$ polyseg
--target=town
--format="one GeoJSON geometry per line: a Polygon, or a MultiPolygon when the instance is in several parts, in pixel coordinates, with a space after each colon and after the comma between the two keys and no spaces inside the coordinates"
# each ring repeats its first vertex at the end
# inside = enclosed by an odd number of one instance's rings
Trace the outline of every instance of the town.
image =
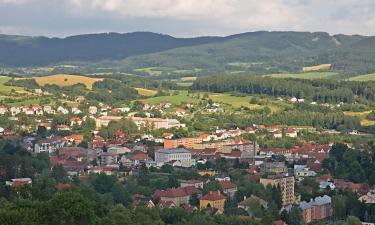
{"type": "MultiPolygon", "coordinates": [[[[324,143],[309,141],[303,137],[309,134],[321,136],[332,135],[343,136],[342,132],[305,126],[268,125],[256,124],[246,127],[232,126],[228,129],[218,126],[209,127],[209,132],[189,132],[191,123],[186,124],[179,121],[184,121],[199,110],[208,115],[220,114],[227,110],[224,104],[212,101],[208,105],[186,102],[177,105],[167,101],[156,104],[149,104],[142,100],[123,107],[116,107],[102,103],[88,106],[84,96],[75,96],[75,107],[67,106],[35,105],[27,107],[8,106],[0,106],[0,114],[12,122],[12,126],[0,129],[2,140],[12,143],[17,143],[33,157],[46,156],[52,172],[60,170],[60,179],[54,188],[58,190],[68,190],[74,187],[71,182],[94,185],[94,189],[100,193],[104,194],[112,191],[110,187],[103,191],[97,182],[113,182],[100,184],[107,186],[119,184],[125,191],[121,203],[134,207],[169,209],[177,208],[190,213],[202,212],[208,215],[232,215],[246,220],[256,218],[267,224],[293,224],[297,221],[320,223],[338,220],[343,216],[335,207],[342,199],[356,196],[353,204],[365,204],[367,220],[372,220],[373,204],[375,204],[375,190],[371,185],[335,177],[335,172],[329,165],[335,151],[356,151],[364,145],[356,146],[352,143],[338,144],[331,141],[324,143]],[[266,146],[263,139],[279,141],[284,140],[303,140],[293,145],[266,146]],[[161,118],[153,117],[156,110],[161,118]]],[[[24,172],[10,173],[7,169],[3,176],[8,176],[5,186],[11,196],[31,195],[30,189],[40,181],[40,176],[17,177],[24,172]]],[[[290,104],[312,104],[296,98],[285,99],[290,104]]],[[[367,136],[351,129],[344,134],[355,137],[367,136]]],[[[372,184],[375,177],[370,177],[372,184]]],[[[36,94],[44,92],[36,90],[36,94]]]]}

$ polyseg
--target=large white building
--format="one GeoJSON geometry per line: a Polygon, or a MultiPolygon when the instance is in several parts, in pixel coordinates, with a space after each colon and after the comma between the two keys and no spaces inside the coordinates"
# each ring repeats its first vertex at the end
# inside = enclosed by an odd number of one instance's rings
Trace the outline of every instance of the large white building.
{"type": "Polygon", "coordinates": [[[191,167],[192,163],[191,152],[183,148],[180,148],[176,149],[162,149],[158,151],[155,152],[155,161],[157,165],[157,166],[161,166],[169,162],[176,162],[182,166],[180,167],[191,167]]]}

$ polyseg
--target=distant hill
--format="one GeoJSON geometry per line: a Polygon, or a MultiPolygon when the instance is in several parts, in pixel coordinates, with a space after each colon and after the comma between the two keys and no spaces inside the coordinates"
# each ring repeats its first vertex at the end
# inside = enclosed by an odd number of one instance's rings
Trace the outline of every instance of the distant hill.
{"type": "Polygon", "coordinates": [[[91,62],[102,60],[117,60],[132,56],[143,54],[158,52],[179,47],[196,45],[221,41],[226,39],[221,37],[176,38],[171,36],[147,32],[125,33],[127,34],[112,33],[92,34],[73,36],[64,38],[28,37],[26,36],[0,35],[0,65],[7,66],[41,66],[66,62],[72,62],[76,61],[91,62]]]}
{"type": "Polygon", "coordinates": [[[359,74],[375,73],[375,37],[370,37],[355,35],[332,35],[322,32],[273,32],[259,31],[220,37],[177,38],[166,35],[144,32],[140,32],[124,34],[113,33],[82,35],[63,38],[30,37],[20,36],[0,35],[0,65],[14,67],[56,65],[66,63],[71,63],[79,65],[78,69],[69,72],[91,73],[100,72],[125,72],[143,75],[173,76],[219,74],[217,73],[256,74],[292,73],[302,72],[302,68],[326,64],[331,64],[331,71],[340,73],[342,77],[348,77],[359,74]]]}

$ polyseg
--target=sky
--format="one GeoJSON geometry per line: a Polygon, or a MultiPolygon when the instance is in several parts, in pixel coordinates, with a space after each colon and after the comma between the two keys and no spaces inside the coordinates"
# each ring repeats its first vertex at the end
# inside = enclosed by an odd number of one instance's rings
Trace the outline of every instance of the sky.
{"type": "Polygon", "coordinates": [[[263,30],[272,31],[323,31],[332,34],[350,34],[375,35],[375,0],[0,0],[0,33],[5,34],[59,37],[89,33],[114,32],[124,33],[139,31],[148,31],[182,37],[217,35],[223,36],[238,33],[263,30]]]}

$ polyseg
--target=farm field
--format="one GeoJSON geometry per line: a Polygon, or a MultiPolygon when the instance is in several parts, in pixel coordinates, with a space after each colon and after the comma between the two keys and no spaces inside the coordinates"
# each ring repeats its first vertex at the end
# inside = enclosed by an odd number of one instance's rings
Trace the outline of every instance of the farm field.
{"type": "Polygon", "coordinates": [[[179,95],[163,96],[154,97],[146,99],[145,98],[145,102],[151,104],[158,104],[164,102],[170,102],[175,105],[179,105],[183,102],[191,102],[193,103],[197,101],[197,99],[189,96],[187,91],[179,91],[179,95]]]}
{"type": "Polygon", "coordinates": [[[22,91],[23,89],[24,88],[11,86],[7,86],[4,84],[12,78],[5,76],[0,76],[0,93],[3,94],[9,94],[12,90],[13,89],[17,91],[22,91]]]}
{"type": "Polygon", "coordinates": [[[75,75],[63,74],[58,74],[54,75],[39,77],[33,77],[40,86],[43,86],[47,84],[54,84],[60,86],[70,86],[81,83],[85,85],[88,89],[92,89],[92,85],[97,81],[103,80],[102,79],[86,77],[86,76],[75,75]]]}
{"type": "Polygon", "coordinates": [[[361,75],[349,78],[350,81],[370,81],[375,80],[375,73],[371,74],[361,75]]]}
{"type": "Polygon", "coordinates": [[[138,92],[139,95],[150,97],[155,96],[157,93],[157,91],[149,89],[139,88],[135,88],[138,92]]]}
{"type": "Polygon", "coordinates": [[[344,115],[350,116],[363,117],[367,116],[370,112],[371,114],[371,111],[355,112],[351,111],[347,111],[343,113],[345,114],[344,115]]]}
{"type": "Polygon", "coordinates": [[[305,72],[307,73],[289,74],[278,74],[264,75],[267,76],[275,78],[290,78],[309,79],[329,79],[336,75],[337,75],[337,73],[331,72],[305,72]]]}
{"type": "Polygon", "coordinates": [[[320,71],[326,71],[330,70],[331,66],[331,64],[322,64],[320,65],[305,67],[302,68],[303,72],[307,72],[320,71]]]}
{"type": "Polygon", "coordinates": [[[375,121],[371,120],[364,119],[362,120],[361,121],[361,126],[374,126],[375,125],[375,121]]]}

